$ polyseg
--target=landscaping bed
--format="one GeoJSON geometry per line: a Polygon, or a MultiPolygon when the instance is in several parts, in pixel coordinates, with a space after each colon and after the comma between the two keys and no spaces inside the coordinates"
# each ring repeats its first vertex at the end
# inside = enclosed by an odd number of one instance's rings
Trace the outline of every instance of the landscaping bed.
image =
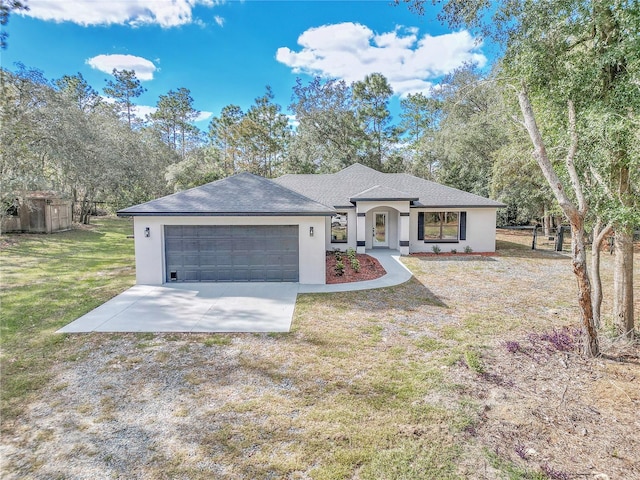
{"type": "Polygon", "coordinates": [[[352,254],[357,261],[358,269],[356,272],[352,261],[346,253],[340,254],[341,258],[343,269],[337,269],[336,267],[338,260],[336,256],[336,252],[327,252],[326,257],[326,284],[334,284],[356,282],[376,279],[385,275],[386,271],[380,264],[377,259],[366,254],[352,254]]]}

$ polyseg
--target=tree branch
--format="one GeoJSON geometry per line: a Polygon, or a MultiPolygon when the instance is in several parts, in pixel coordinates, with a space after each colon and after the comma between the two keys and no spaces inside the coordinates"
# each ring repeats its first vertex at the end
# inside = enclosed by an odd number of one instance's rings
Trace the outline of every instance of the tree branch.
{"type": "Polygon", "coordinates": [[[575,167],[574,161],[578,146],[578,137],[576,129],[576,120],[575,107],[572,100],[568,100],[569,133],[571,142],[566,159],[566,164],[574,192],[578,201],[578,209],[583,216],[587,213],[588,207],[581,184],[579,176],[575,167]]]}
{"type": "Polygon", "coordinates": [[[562,182],[554,170],[551,162],[547,154],[545,145],[535,119],[535,117],[524,82],[518,94],[518,98],[520,106],[524,119],[524,124],[534,146],[534,156],[552,190],[557,201],[562,209],[572,222],[580,222],[581,213],[575,206],[565,192],[562,182]]]}
{"type": "Polygon", "coordinates": [[[610,197],[614,196],[613,195],[610,188],[609,187],[600,174],[593,165],[590,165],[590,170],[592,175],[600,186],[604,189],[606,194],[610,197]]]}

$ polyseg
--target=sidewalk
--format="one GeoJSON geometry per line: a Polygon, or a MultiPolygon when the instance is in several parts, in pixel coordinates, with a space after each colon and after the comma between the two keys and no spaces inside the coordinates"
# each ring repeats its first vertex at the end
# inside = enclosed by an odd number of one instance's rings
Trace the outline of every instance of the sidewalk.
{"type": "Polygon", "coordinates": [[[384,249],[374,249],[365,251],[367,254],[377,259],[386,271],[386,275],[374,280],[338,284],[316,285],[299,285],[298,293],[324,293],[341,292],[374,289],[388,287],[398,285],[406,282],[412,277],[412,273],[400,260],[400,252],[396,250],[384,249]]]}

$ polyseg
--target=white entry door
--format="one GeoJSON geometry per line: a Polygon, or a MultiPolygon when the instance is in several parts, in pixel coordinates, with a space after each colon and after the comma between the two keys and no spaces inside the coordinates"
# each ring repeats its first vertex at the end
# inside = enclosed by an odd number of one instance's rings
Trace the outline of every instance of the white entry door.
{"type": "Polygon", "coordinates": [[[373,243],[373,247],[388,247],[387,221],[387,212],[375,212],[374,215],[373,243]]]}

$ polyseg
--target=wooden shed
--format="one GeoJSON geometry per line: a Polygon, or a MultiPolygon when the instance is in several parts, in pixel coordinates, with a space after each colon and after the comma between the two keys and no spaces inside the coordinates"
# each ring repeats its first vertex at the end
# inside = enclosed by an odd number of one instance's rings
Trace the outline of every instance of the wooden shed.
{"type": "Polygon", "coordinates": [[[72,224],[72,201],[55,192],[30,192],[25,197],[24,201],[20,202],[8,209],[2,219],[1,232],[6,233],[13,232],[36,233],[51,233],[70,229],[72,224]]]}

